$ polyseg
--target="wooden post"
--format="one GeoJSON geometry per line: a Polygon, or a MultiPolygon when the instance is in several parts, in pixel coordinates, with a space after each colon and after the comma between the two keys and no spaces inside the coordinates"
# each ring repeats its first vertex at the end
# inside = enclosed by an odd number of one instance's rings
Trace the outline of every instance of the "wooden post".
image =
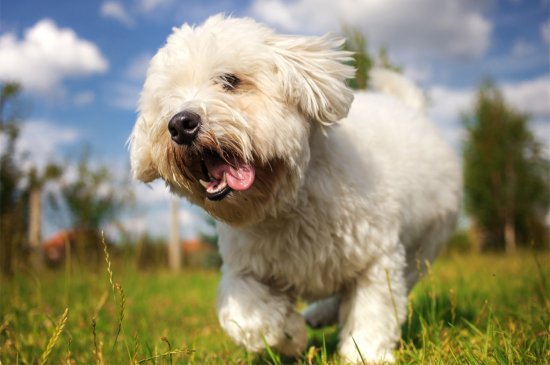
{"type": "Polygon", "coordinates": [[[41,245],[42,241],[42,186],[37,184],[30,189],[29,196],[29,216],[28,239],[30,246],[30,265],[35,268],[39,268],[42,267],[42,249],[41,245]]]}
{"type": "Polygon", "coordinates": [[[28,239],[32,249],[37,251],[40,247],[41,239],[42,239],[41,234],[42,225],[41,218],[42,213],[41,190],[39,187],[34,187],[30,189],[29,202],[29,234],[28,239]]]}
{"type": "Polygon", "coordinates": [[[179,206],[177,198],[172,197],[170,203],[170,208],[171,213],[170,224],[169,247],[168,251],[169,255],[169,266],[172,271],[179,271],[181,264],[181,254],[179,230],[179,206]]]}

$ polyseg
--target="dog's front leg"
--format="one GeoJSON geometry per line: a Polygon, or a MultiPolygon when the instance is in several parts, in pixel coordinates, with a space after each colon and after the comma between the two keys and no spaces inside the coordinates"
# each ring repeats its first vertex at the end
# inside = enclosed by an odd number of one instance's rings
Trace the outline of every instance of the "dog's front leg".
{"type": "Polygon", "coordinates": [[[285,295],[277,292],[249,276],[243,276],[224,270],[218,293],[218,315],[221,326],[237,343],[246,347],[248,351],[256,352],[261,351],[266,345],[286,355],[296,356],[303,352],[307,343],[307,334],[304,318],[294,310],[293,302],[285,295]]]}
{"type": "Polygon", "coordinates": [[[401,325],[406,318],[407,292],[403,271],[405,267],[403,254],[397,253],[394,255],[379,257],[355,282],[343,296],[340,308],[340,319],[342,327],[339,348],[340,354],[349,361],[353,363],[360,363],[364,360],[368,363],[377,363],[394,362],[393,351],[400,338],[401,332],[401,325]]]}

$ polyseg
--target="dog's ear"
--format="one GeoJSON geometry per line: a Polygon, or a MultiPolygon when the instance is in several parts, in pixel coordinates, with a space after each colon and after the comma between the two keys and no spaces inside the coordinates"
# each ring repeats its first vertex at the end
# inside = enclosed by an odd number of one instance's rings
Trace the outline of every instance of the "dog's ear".
{"type": "Polygon", "coordinates": [[[344,62],[350,62],[352,53],[340,49],[344,40],[328,36],[318,37],[304,37],[275,35],[269,43],[274,50],[277,71],[282,79],[281,83],[283,91],[289,102],[298,106],[303,113],[325,125],[330,125],[345,117],[353,100],[353,92],[345,85],[345,80],[354,77],[354,68],[344,62]]]}
{"type": "Polygon", "coordinates": [[[159,173],[152,160],[151,151],[152,146],[148,134],[144,119],[140,115],[136,123],[128,141],[130,152],[131,167],[134,178],[135,178],[143,182],[150,182],[160,177],[159,173]]]}

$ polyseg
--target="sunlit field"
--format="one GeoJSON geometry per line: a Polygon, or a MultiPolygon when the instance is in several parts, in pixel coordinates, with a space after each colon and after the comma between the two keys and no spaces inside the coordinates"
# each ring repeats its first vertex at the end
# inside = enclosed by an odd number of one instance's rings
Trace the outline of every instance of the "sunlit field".
{"type": "MultiPolygon", "coordinates": [[[[268,363],[342,364],[336,353],[337,328],[333,327],[311,332],[307,351],[298,359],[284,358],[269,350],[262,354],[250,354],[233,344],[218,326],[215,310],[216,287],[220,276],[217,271],[185,270],[178,274],[162,271],[140,272],[115,259],[110,268],[103,260],[96,267],[78,268],[74,265],[38,274],[19,271],[13,280],[1,281],[0,306],[0,363],[5,364],[260,364],[268,363]]],[[[547,364],[550,358],[550,306],[548,284],[550,267],[548,254],[526,252],[510,257],[499,255],[445,255],[438,260],[410,296],[410,314],[403,328],[402,342],[395,351],[400,364],[547,364]]]]}

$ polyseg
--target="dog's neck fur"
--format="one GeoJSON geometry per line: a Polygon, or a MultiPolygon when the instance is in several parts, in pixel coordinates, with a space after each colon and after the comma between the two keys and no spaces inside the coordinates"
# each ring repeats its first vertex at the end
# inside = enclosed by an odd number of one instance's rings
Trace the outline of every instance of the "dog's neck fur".
{"type": "MultiPolygon", "coordinates": [[[[333,200],[351,196],[349,192],[343,192],[350,187],[341,183],[337,176],[347,179],[342,168],[333,157],[334,151],[331,151],[332,129],[323,131],[318,127],[310,136],[311,155],[308,160],[308,166],[293,198],[280,205],[278,211],[273,214],[268,214],[265,219],[250,226],[236,229],[224,225],[220,225],[220,247],[224,262],[228,262],[232,268],[291,294],[311,298],[319,298],[339,292],[341,288],[356,271],[365,266],[364,260],[353,261],[348,270],[334,271],[343,274],[326,277],[318,272],[318,268],[307,264],[325,261],[328,266],[337,265],[345,256],[350,257],[358,255],[353,250],[359,246],[343,241],[354,236],[346,222],[360,212],[365,215],[365,208],[352,199],[348,199],[335,206],[333,200]],[[301,272],[301,275],[288,275],[289,272],[301,272]]],[[[368,261],[370,256],[363,254],[359,256],[368,261]]]]}
{"type": "Polygon", "coordinates": [[[301,155],[297,160],[297,164],[290,171],[288,178],[274,199],[279,204],[273,204],[274,210],[266,215],[265,219],[254,224],[251,228],[262,227],[279,226],[281,217],[299,217],[311,206],[319,207],[324,199],[331,205],[332,200],[338,197],[339,190],[343,187],[339,184],[333,184],[331,177],[338,173],[339,168],[330,157],[330,147],[329,140],[332,129],[315,124],[311,131],[308,148],[304,148],[301,155]],[[311,199],[315,200],[314,204],[311,199]]]}

